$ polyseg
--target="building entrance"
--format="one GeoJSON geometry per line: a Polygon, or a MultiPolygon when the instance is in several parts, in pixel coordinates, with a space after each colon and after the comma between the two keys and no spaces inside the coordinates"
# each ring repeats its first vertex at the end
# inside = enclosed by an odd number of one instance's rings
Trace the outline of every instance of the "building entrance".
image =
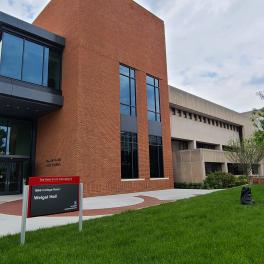
{"type": "Polygon", "coordinates": [[[17,161],[5,160],[7,161],[1,160],[0,163],[0,195],[12,194],[16,194],[21,193],[22,189],[23,173],[23,161],[17,161]]]}
{"type": "Polygon", "coordinates": [[[10,119],[0,117],[0,195],[13,194],[22,193],[22,186],[23,178],[26,179],[31,175],[31,168],[32,146],[32,136],[33,130],[31,121],[10,119]]]}

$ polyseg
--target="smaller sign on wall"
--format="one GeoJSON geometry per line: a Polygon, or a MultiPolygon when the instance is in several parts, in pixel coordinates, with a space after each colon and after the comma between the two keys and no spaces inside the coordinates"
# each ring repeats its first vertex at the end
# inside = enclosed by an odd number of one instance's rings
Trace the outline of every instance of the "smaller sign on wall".
{"type": "Polygon", "coordinates": [[[47,159],[46,162],[46,167],[50,167],[48,168],[52,167],[56,167],[61,166],[61,158],[58,158],[54,159],[47,159]]]}
{"type": "Polygon", "coordinates": [[[29,178],[29,196],[28,217],[33,217],[53,214],[57,214],[69,212],[78,211],[79,209],[79,191],[80,177],[74,176],[69,177],[33,177],[29,178]]]}

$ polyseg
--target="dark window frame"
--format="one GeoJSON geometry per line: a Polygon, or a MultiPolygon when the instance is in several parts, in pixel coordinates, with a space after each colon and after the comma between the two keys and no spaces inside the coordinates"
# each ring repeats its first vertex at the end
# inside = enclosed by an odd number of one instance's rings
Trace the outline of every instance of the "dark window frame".
{"type": "MultiPolygon", "coordinates": [[[[11,118],[7,116],[2,116],[1,114],[0,119],[0,128],[1,130],[3,126],[4,127],[6,128],[6,135],[1,139],[5,138],[5,144],[3,154],[1,151],[0,156],[1,158],[1,155],[6,155],[8,156],[17,155],[17,154],[10,152],[10,148],[8,153],[7,151],[7,146],[12,149],[9,144],[11,143],[12,139],[12,130],[18,126],[19,126],[19,124],[23,123],[27,125],[31,132],[30,139],[30,150],[28,154],[29,157],[32,157],[32,147],[34,143],[33,140],[33,121],[29,119],[11,118]],[[10,136],[9,139],[9,143],[8,140],[8,135],[10,136]]],[[[28,156],[23,154],[22,156],[28,156]]]]}
{"type": "MultiPolygon", "coordinates": [[[[136,75],[136,69],[127,65],[120,63],[119,66],[119,79],[122,75],[123,76],[129,79],[129,105],[127,104],[121,103],[121,100],[120,103],[120,113],[126,115],[125,113],[121,113],[121,107],[123,106],[129,108],[129,116],[137,116],[137,92],[136,75]],[[135,106],[132,105],[132,94],[131,90],[132,90],[131,80],[134,80],[135,87],[134,88],[135,106]],[[120,68],[120,66],[128,68],[129,74],[130,75],[128,75],[121,73],[120,68]],[[134,78],[133,75],[131,74],[133,70],[134,71],[134,78]],[[133,111],[134,109],[134,113],[133,111]]],[[[121,87],[120,88],[121,90],[121,87]]]]}
{"type": "MultiPolygon", "coordinates": [[[[6,76],[0,74],[0,76],[2,76],[9,79],[12,79],[27,83],[34,85],[40,86],[46,88],[48,88],[53,91],[61,91],[62,75],[62,58],[63,48],[58,47],[53,45],[49,43],[36,38],[31,37],[27,35],[14,31],[9,28],[3,27],[0,28],[0,35],[2,40],[3,38],[4,33],[8,34],[15,37],[20,38],[23,42],[22,61],[20,79],[6,76]],[[25,43],[26,41],[42,46],[43,50],[42,72],[42,84],[38,84],[36,83],[23,80],[22,76],[24,65],[24,61],[25,43]],[[45,48],[46,48],[55,52],[59,54],[59,74],[58,72],[59,80],[58,89],[54,87],[55,88],[43,84],[44,64],[45,48]]],[[[3,50],[3,40],[2,42],[2,46],[1,53],[3,50]]],[[[1,55],[0,53],[0,57],[1,59],[1,55]]]]}
{"type": "Polygon", "coordinates": [[[217,145],[210,143],[200,142],[196,142],[196,148],[199,149],[203,149],[216,150],[217,146],[217,145]]]}
{"type": "Polygon", "coordinates": [[[120,141],[121,155],[120,153],[121,161],[121,179],[138,179],[139,177],[139,166],[138,147],[138,137],[137,133],[134,133],[125,131],[121,131],[120,134],[120,141]],[[133,177],[128,177],[128,175],[124,175],[123,172],[123,168],[122,170],[123,165],[122,160],[123,160],[122,153],[123,155],[123,150],[122,148],[123,144],[129,144],[131,149],[131,176],[133,177]],[[137,161],[134,160],[134,150],[136,150],[137,154],[137,161]],[[124,137],[127,140],[123,140],[124,137]]]}
{"type": "MultiPolygon", "coordinates": [[[[154,99],[155,111],[154,111],[151,109],[147,108],[148,112],[148,114],[151,113],[155,115],[155,121],[157,122],[161,122],[161,106],[160,101],[161,103],[160,96],[160,79],[156,77],[149,74],[147,74],[146,77],[146,89],[149,85],[150,86],[154,89],[154,99]],[[152,78],[153,80],[153,82],[152,83],[148,83],[148,78],[152,78]],[[157,98],[159,103],[159,112],[157,109],[157,98]],[[158,98],[157,97],[156,90],[158,90],[158,94],[159,98],[158,98]]],[[[149,118],[148,116],[148,120],[150,120],[149,118]]],[[[148,103],[147,106],[148,108],[148,103]]],[[[148,98],[148,95],[147,96],[148,98]]]]}
{"type": "Polygon", "coordinates": [[[149,135],[149,154],[150,178],[164,178],[164,163],[163,146],[162,137],[159,136],[149,135]],[[154,147],[156,154],[158,158],[158,160],[153,162],[151,159],[151,152],[153,149],[154,147]],[[155,170],[151,165],[156,163],[157,165],[158,170],[155,170]],[[157,173],[157,175],[152,175],[153,171],[157,173]]]}

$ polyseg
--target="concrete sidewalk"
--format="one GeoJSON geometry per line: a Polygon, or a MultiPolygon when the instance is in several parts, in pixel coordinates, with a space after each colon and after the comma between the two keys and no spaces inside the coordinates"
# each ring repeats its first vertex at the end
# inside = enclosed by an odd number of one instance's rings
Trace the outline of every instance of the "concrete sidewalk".
{"type": "MultiPolygon", "coordinates": [[[[182,189],[171,189],[167,190],[163,190],[146,192],[101,196],[88,198],[84,198],[84,220],[86,220],[114,214],[129,210],[134,210],[161,204],[182,199],[189,198],[194,196],[207,194],[216,191],[214,190],[204,190],[182,189]]],[[[21,196],[2,196],[0,199],[0,236],[18,233],[20,232],[21,216],[21,196]]],[[[27,219],[27,230],[34,230],[78,222],[78,212],[74,212],[74,213],[32,218],[27,219]]]]}

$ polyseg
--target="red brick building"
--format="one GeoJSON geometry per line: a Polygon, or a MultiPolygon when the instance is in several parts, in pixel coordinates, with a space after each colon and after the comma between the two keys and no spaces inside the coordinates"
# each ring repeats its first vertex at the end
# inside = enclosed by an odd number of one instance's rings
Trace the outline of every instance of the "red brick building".
{"type": "Polygon", "coordinates": [[[63,99],[63,103],[54,110],[46,112],[34,118],[35,128],[35,153],[31,152],[34,168],[33,173],[37,176],[55,176],[80,175],[83,182],[86,195],[111,194],[169,188],[173,187],[168,90],[164,27],[164,22],[131,0],[85,0],[52,0],[37,18],[31,26],[41,31],[39,27],[53,34],[57,38],[61,37],[65,39],[62,56],[60,95],[63,99]]]}

